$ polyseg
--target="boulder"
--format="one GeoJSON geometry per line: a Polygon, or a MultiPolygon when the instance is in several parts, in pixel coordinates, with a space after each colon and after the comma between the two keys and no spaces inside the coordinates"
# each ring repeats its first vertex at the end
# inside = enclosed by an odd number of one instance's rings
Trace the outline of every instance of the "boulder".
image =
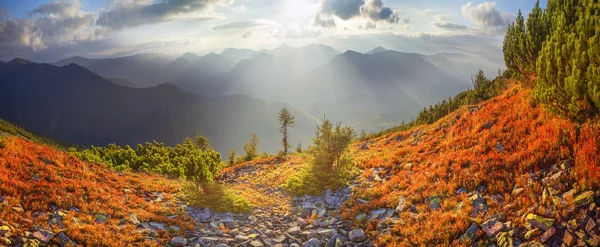
{"type": "Polygon", "coordinates": [[[350,240],[353,242],[361,242],[367,239],[365,232],[361,229],[355,229],[351,231],[350,231],[348,235],[350,240]]]}
{"type": "Polygon", "coordinates": [[[187,245],[187,239],[186,239],[182,237],[173,237],[170,242],[170,245],[177,247],[185,247],[183,246],[187,245]]]}
{"type": "Polygon", "coordinates": [[[312,238],[302,244],[303,247],[321,247],[321,243],[318,239],[314,238],[312,238]]]}

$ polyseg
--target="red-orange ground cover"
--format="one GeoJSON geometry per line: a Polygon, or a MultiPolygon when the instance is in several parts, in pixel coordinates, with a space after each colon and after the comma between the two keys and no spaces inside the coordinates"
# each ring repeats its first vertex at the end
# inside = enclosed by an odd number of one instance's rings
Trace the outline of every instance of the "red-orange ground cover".
{"type": "Polygon", "coordinates": [[[522,222],[521,216],[535,203],[541,203],[542,187],[528,185],[529,174],[567,159],[575,159],[576,176],[573,181],[564,181],[580,187],[590,186],[600,178],[600,139],[600,129],[597,124],[583,124],[577,139],[577,124],[546,111],[541,105],[536,105],[530,96],[531,92],[517,86],[507,90],[504,94],[478,105],[482,108],[464,107],[431,125],[419,127],[408,131],[395,133],[370,140],[368,150],[360,151],[360,142],[354,146],[355,163],[367,169],[362,179],[372,176],[369,168],[380,167],[387,168],[392,176],[390,180],[374,183],[372,188],[362,187],[355,196],[371,201],[365,205],[352,201],[344,214],[345,218],[354,219],[359,213],[382,207],[395,208],[401,196],[408,198],[409,205],[415,205],[419,213],[413,214],[407,210],[400,214],[399,220],[388,234],[378,234],[377,221],[372,221],[367,225],[370,236],[379,236],[378,243],[387,246],[411,246],[458,245],[457,239],[463,234],[472,221],[480,222],[490,215],[503,212],[509,221],[522,222]],[[484,193],[489,209],[486,216],[480,215],[471,218],[472,206],[465,193],[457,196],[457,190],[464,188],[471,193],[480,186],[486,187],[484,193]],[[431,210],[427,200],[437,195],[442,199],[441,210],[431,210]],[[525,189],[519,196],[512,196],[511,192],[517,187],[525,189]],[[493,198],[504,198],[503,202],[493,198]]]}
{"type": "MultiPolygon", "coordinates": [[[[181,182],[154,175],[135,173],[120,174],[102,166],[83,162],[71,154],[14,137],[6,137],[3,141],[5,147],[0,147],[0,197],[4,201],[0,205],[0,218],[16,230],[14,234],[24,236],[25,231],[32,231],[39,227],[51,230],[55,233],[62,231],[74,241],[85,246],[123,246],[128,245],[149,246],[160,245],[155,241],[149,241],[130,223],[119,226],[120,220],[128,220],[131,213],[135,213],[140,221],[148,221],[161,222],[168,226],[173,225],[179,226],[182,232],[193,225],[175,205],[147,201],[147,192],[163,192],[167,199],[173,198],[179,189],[181,182]],[[65,210],[75,207],[81,212],[69,211],[63,223],[66,229],[60,229],[54,225],[49,225],[49,215],[55,212],[54,207],[65,210]],[[106,223],[95,223],[97,214],[107,215],[106,223]],[[13,206],[23,208],[23,213],[13,210],[13,206]]],[[[158,240],[162,242],[169,240],[169,234],[165,231],[158,231],[158,240]]],[[[180,231],[170,234],[181,234],[180,231]]]]}

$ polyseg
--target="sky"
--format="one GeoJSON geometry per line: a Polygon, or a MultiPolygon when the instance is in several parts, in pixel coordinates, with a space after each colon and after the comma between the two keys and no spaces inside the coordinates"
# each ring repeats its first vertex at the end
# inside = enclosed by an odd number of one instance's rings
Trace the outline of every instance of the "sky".
{"type": "MultiPolygon", "coordinates": [[[[527,15],[535,4],[534,0],[473,1],[447,0],[64,0],[0,0],[0,60],[9,60],[20,57],[40,62],[52,62],[73,56],[96,57],[112,57],[143,53],[162,53],[175,56],[191,51],[200,55],[212,52],[219,52],[226,48],[271,49],[285,44],[297,47],[314,43],[329,45],[341,51],[350,50],[364,52],[379,46],[400,51],[427,54],[446,52],[456,52],[476,54],[495,60],[501,60],[501,46],[505,29],[515,18],[520,8],[527,15]]],[[[543,8],[547,2],[543,0],[539,3],[543,8]]]]}

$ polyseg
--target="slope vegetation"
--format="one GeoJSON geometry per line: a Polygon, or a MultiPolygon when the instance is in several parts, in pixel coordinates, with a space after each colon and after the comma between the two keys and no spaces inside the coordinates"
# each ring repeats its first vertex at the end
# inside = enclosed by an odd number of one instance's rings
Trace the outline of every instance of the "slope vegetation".
{"type": "Polygon", "coordinates": [[[518,242],[559,247],[564,240],[570,247],[578,241],[597,246],[599,238],[595,225],[598,221],[598,209],[594,201],[598,202],[597,182],[600,169],[599,157],[598,124],[588,123],[580,127],[567,120],[559,118],[545,110],[531,99],[529,90],[513,87],[502,95],[475,106],[464,107],[431,125],[423,126],[408,131],[393,133],[355,145],[355,162],[364,169],[360,184],[343,215],[363,228],[382,246],[445,246],[466,245],[472,242],[480,246],[496,243],[500,246],[518,246],[518,242]]]}
{"type": "Polygon", "coordinates": [[[117,173],[100,165],[85,163],[67,153],[13,136],[0,137],[0,224],[0,245],[15,245],[36,246],[40,243],[67,246],[77,243],[86,246],[124,246],[128,245],[145,246],[158,246],[160,242],[170,240],[169,235],[178,234],[194,225],[182,212],[180,206],[174,203],[165,204],[161,202],[170,199],[175,200],[174,194],[179,190],[180,182],[153,175],[134,173],[117,173]],[[137,228],[139,224],[149,226],[137,228]]]}

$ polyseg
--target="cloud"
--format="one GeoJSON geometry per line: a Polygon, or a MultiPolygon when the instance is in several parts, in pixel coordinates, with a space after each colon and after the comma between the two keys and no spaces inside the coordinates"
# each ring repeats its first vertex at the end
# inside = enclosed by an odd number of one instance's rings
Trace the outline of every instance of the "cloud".
{"type": "Polygon", "coordinates": [[[272,24],[271,23],[261,20],[249,20],[245,21],[241,21],[224,24],[212,26],[211,29],[212,30],[216,31],[221,30],[244,29],[252,27],[268,25],[272,24]]]}
{"type": "Polygon", "coordinates": [[[20,46],[25,46],[37,50],[41,49],[46,48],[42,40],[42,33],[40,29],[35,28],[35,24],[33,20],[27,19],[17,19],[10,17],[7,19],[0,21],[0,44],[15,43],[20,46]]]}
{"type": "Polygon", "coordinates": [[[276,34],[277,37],[281,37],[289,39],[303,39],[314,38],[318,37],[322,34],[320,30],[318,29],[300,29],[298,30],[294,29],[296,30],[291,30],[281,33],[281,32],[276,34]]]}
{"type": "Polygon", "coordinates": [[[336,16],[343,20],[347,20],[359,17],[370,19],[372,21],[386,21],[390,23],[397,23],[401,20],[399,15],[399,11],[391,9],[391,8],[384,5],[383,0],[323,0],[321,7],[321,11],[314,17],[324,14],[336,16]]]}
{"type": "Polygon", "coordinates": [[[463,16],[469,18],[472,22],[476,24],[479,29],[489,34],[503,34],[506,30],[507,26],[514,20],[514,16],[507,12],[501,12],[496,9],[496,2],[485,2],[478,5],[474,5],[470,2],[461,7],[461,11],[463,16]]]}
{"type": "Polygon", "coordinates": [[[355,17],[359,16],[361,7],[365,4],[365,0],[324,0],[322,3],[322,12],[335,15],[344,20],[348,20],[355,17]]]}
{"type": "Polygon", "coordinates": [[[18,19],[11,17],[0,19],[0,43],[11,43],[18,46],[24,46],[34,50],[38,50],[46,48],[45,40],[54,38],[61,42],[71,42],[77,40],[87,39],[84,31],[90,29],[94,24],[97,18],[97,13],[87,13],[81,10],[81,5],[79,1],[72,1],[68,2],[54,2],[41,5],[29,12],[29,17],[18,19]]]}
{"type": "Polygon", "coordinates": [[[390,8],[383,5],[383,0],[366,0],[365,4],[361,8],[361,14],[365,16],[374,21],[387,21],[390,23],[398,23],[400,19],[398,10],[393,10],[390,8]]]}
{"type": "Polygon", "coordinates": [[[364,27],[361,25],[359,25],[359,29],[361,30],[365,29],[366,30],[377,29],[377,25],[374,23],[369,21],[364,27]]]}
{"type": "Polygon", "coordinates": [[[244,33],[242,37],[243,38],[245,39],[250,37],[253,33],[254,32],[251,31],[244,33]]]}
{"type": "Polygon", "coordinates": [[[332,27],[336,27],[336,24],[335,19],[331,18],[325,18],[324,20],[321,13],[316,13],[313,22],[313,26],[328,28],[332,27]]]}
{"type": "Polygon", "coordinates": [[[192,19],[201,20],[214,19],[214,16],[206,15],[205,11],[211,7],[223,1],[224,0],[172,0],[154,1],[142,0],[138,1],[134,0],[113,0],[110,10],[101,12],[97,24],[102,26],[109,27],[116,30],[122,30],[124,28],[169,21],[180,19],[192,19]]]}
{"type": "Polygon", "coordinates": [[[440,28],[450,30],[463,30],[467,29],[467,26],[458,24],[451,23],[445,22],[434,22],[433,25],[440,28]]]}

